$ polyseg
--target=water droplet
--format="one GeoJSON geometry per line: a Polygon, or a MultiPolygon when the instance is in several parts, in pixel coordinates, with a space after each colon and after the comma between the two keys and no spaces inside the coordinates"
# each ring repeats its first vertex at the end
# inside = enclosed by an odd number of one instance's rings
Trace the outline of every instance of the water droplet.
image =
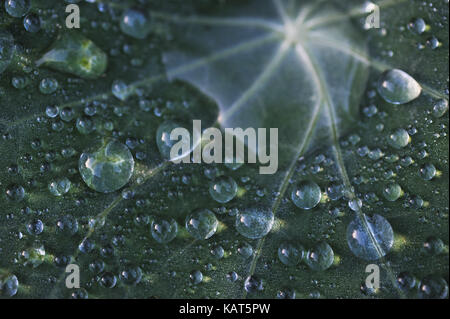
{"type": "Polygon", "coordinates": [[[252,256],[253,254],[253,249],[251,245],[246,242],[239,246],[237,250],[240,255],[245,259],[246,259],[252,256]]]}
{"type": "Polygon", "coordinates": [[[370,217],[366,215],[363,215],[364,221],[358,216],[347,226],[347,242],[350,249],[355,256],[367,260],[376,260],[386,255],[392,247],[394,242],[394,234],[391,226],[385,218],[376,214],[370,217]]]}
{"type": "Polygon", "coordinates": [[[378,81],[378,91],[383,98],[388,102],[394,104],[404,104],[410,102],[418,97],[421,93],[422,89],[418,82],[404,71],[397,69],[393,69],[383,73],[380,77],[378,81]]]}
{"type": "Polygon", "coordinates": [[[55,92],[58,88],[59,85],[57,80],[53,78],[43,78],[39,85],[39,89],[42,94],[51,94],[55,92]]]}
{"type": "Polygon", "coordinates": [[[194,285],[197,284],[201,283],[203,280],[203,274],[198,270],[191,272],[189,276],[191,281],[194,285]]]}
{"type": "Polygon", "coordinates": [[[131,85],[127,85],[124,81],[120,80],[115,80],[112,85],[112,94],[117,98],[122,101],[126,101],[134,92],[135,91],[133,86],[131,85]]]}
{"type": "Polygon", "coordinates": [[[427,181],[429,181],[433,179],[436,175],[437,171],[436,167],[432,164],[429,163],[424,165],[419,169],[419,174],[421,178],[427,181]]]}
{"type": "Polygon", "coordinates": [[[218,225],[218,221],[214,213],[207,209],[201,209],[196,211],[195,211],[186,217],[186,229],[191,235],[197,239],[207,239],[214,235],[217,229],[218,225]]]}
{"type": "Polygon", "coordinates": [[[17,277],[14,275],[9,275],[4,278],[0,277],[0,295],[8,297],[11,297],[17,294],[19,283],[17,277]]]}
{"type": "Polygon", "coordinates": [[[325,242],[320,242],[308,251],[306,257],[305,262],[309,268],[315,271],[323,271],[329,268],[333,264],[334,260],[334,253],[331,247],[325,242]]]}
{"type": "Polygon", "coordinates": [[[331,184],[331,185],[327,187],[327,194],[330,199],[334,201],[338,200],[342,198],[344,194],[344,185],[340,184],[331,184]]]}
{"type": "Polygon", "coordinates": [[[274,216],[272,212],[267,210],[250,209],[243,212],[238,213],[235,224],[236,230],[243,236],[247,238],[254,239],[261,238],[268,234],[272,228],[274,221],[274,216]]]}
{"type": "Polygon", "coordinates": [[[296,298],[296,294],[295,290],[288,288],[280,290],[277,293],[277,299],[294,299],[296,298]]]}
{"type": "Polygon", "coordinates": [[[70,191],[71,184],[70,180],[67,178],[63,178],[52,182],[48,186],[51,193],[56,196],[61,196],[65,194],[70,191]]]}
{"type": "Polygon", "coordinates": [[[99,282],[102,287],[109,288],[113,288],[116,286],[117,280],[116,276],[110,272],[105,272],[100,278],[99,282]]]}
{"type": "Polygon", "coordinates": [[[263,290],[263,281],[258,277],[253,275],[248,277],[247,277],[244,283],[244,289],[249,293],[255,293],[263,290]]]}
{"type": "Polygon", "coordinates": [[[40,17],[36,14],[32,13],[25,16],[25,17],[23,21],[24,27],[28,32],[34,33],[38,32],[41,28],[41,22],[40,17]]]}
{"type": "Polygon", "coordinates": [[[395,148],[400,149],[406,147],[409,143],[410,141],[410,137],[407,131],[403,129],[398,129],[391,134],[390,133],[388,140],[390,145],[395,148]]]}
{"type": "Polygon", "coordinates": [[[8,14],[13,17],[22,17],[27,14],[31,6],[31,0],[6,0],[5,5],[5,9],[8,14]]]}
{"type": "Polygon", "coordinates": [[[44,225],[42,221],[38,219],[36,219],[27,224],[27,230],[29,234],[34,235],[38,235],[42,233],[44,228],[44,225]]]}
{"type": "Polygon", "coordinates": [[[171,242],[176,236],[178,231],[178,225],[176,221],[172,218],[168,219],[161,218],[156,216],[151,223],[151,233],[153,238],[158,242],[162,244],[171,242]]]}
{"type": "Polygon", "coordinates": [[[448,298],[448,285],[446,281],[442,278],[434,275],[429,275],[422,280],[419,285],[418,292],[418,297],[422,299],[444,299],[448,298]]]}
{"type": "MultiPolygon", "coordinates": [[[[170,137],[172,130],[182,127],[179,124],[171,121],[165,121],[159,125],[156,135],[156,141],[158,149],[162,157],[167,160],[170,160],[171,158],[170,154],[172,147],[180,140],[176,139],[171,141],[170,137]]],[[[171,159],[173,160],[179,158],[183,158],[188,155],[189,155],[190,151],[188,153],[180,154],[177,158],[171,159]]]]}
{"type": "Polygon", "coordinates": [[[102,75],[105,71],[108,63],[107,55],[94,43],[79,33],[73,32],[67,32],[61,34],[49,50],[41,59],[35,63],[39,66],[43,65],[56,70],[78,76],[85,79],[95,79],[102,75]]]}
{"type": "Polygon", "coordinates": [[[79,118],[76,121],[76,127],[78,131],[79,132],[84,135],[86,135],[92,133],[95,129],[95,125],[94,121],[87,117],[84,116],[79,118]]]}
{"type": "Polygon", "coordinates": [[[123,14],[120,20],[120,28],[122,32],[130,36],[138,39],[142,39],[146,38],[150,31],[150,25],[148,16],[143,12],[137,9],[127,9],[123,14]]]}
{"type": "Polygon", "coordinates": [[[214,257],[218,259],[222,259],[224,256],[225,251],[224,250],[222,246],[218,245],[219,246],[215,246],[212,250],[211,248],[211,253],[214,257]]]}
{"type": "Polygon", "coordinates": [[[294,245],[290,243],[283,243],[279,246],[278,250],[278,254],[280,261],[284,264],[288,266],[295,266],[301,262],[304,256],[304,248],[300,245],[294,245]]]}
{"type": "Polygon", "coordinates": [[[426,23],[422,18],[417,18],[410,22],[407,27],[408,27],[408,29],[417,34],[421,34],[427,30],[429,28],[426,23]]]}
{"type": "Polygon", "coordinates": [[[408,272],[401,272],[397,277],[396,281],[399,288],[404,291],[407,292],[414,288],[416,284],[416,279],[408,272]]]}
{"type": "Polygon", "coordinates": [[[142,271],[140,267],[127,267],[127,268],[121,271],[119,275],[120,280],[125,284],[134,286],[140,282],[142,277],[142,271]]]}
{"type": "Polygon", "coordinates": [[[34,246],[19,253],[18,258],[21,263],[25,266],[30,266],[34,268],[35,268],[42,264],[44,261],[46,253],[43,245],[39,246],[34,246]]]}
{"type": "Polygon", "coordinates": [[[307,210],[311,209],[318,205],[321,199],[322,194],[320,188],[316,183],[309,181],[305,181],[300,183],[293,189],[291,194],[291,198],[293,202],[297,207],[307,210]]]}
{"type": "Polygon", "coordinates": [[[67,235],[73,235],[77,233],[78,231],[78,223],[76,219],[72,216],[70,215],[66,215],[62,217],[57,221],[57,228],[62,234],[67,235]]]}
{"type": "Polygon", "coordinates": [[[83,288],[78,288],[80,289],[75,289],[75,290],[71,295],[71,299],[88,299],[88,292],[83,288]]]}
{"type": "Polygon", "coordinates": [[[444,249],[444,244],[442,240],[441,239],[434,236],[431,236],[427,238],[423,245],[424,250],[430,255],[439,255],[444,249]]]}
{"type": "Polygon", "coordinates": [[[238,169],[245,164],[243,163],[238,163],[236,158],[234,155],[231,163],[228,163],[227,157],[225,160],[225,164],[224,164],[227,168],[232,170],[234,171],[238,169]]]}
{"type": "Polygon", "coordinates": [[[87,186],[99,192],[106,193],[112,192],[118,190],[128,183],[132,175],[134,168],[134,160],[130,151],[126,145],[122,144],[115,140],[112,140],[107,142],[103,142],[101,146],[93,152],[85,152],[81,154],[79,162],[79,170],[82,177],[87,186]]]}
{"type": "Polygon", "coordinates": [[[238,187],[236,183],[232,177],[222,176],[217,178],[212,182],[210,183],[209,192],[212,198],[216,201],[220,203],[226,203],[232,200],[236,196],[238,187]]]}
{"type": "Polygon", "coordinates": [[[361,209],[362,205],[362,203],[361,199],[357,198],[355,198],[350,200],[349,199],[348,204],[349,208],[354,211],[357,212],[361,209]]]}
{"type": "Polygon", "coordinates": [[[13,184],[15,185],[10,185],[6,190],[6,192],[7,198],[13,201],[18,202],[22,201],[24,198],[26,193],[23,187],[19,185],[17,185],[13,184]]]}
{"type": "Polygon", "coordinates": [[[448,101],[444,99],[440,99],[442,100],[437,101],[433,108],[433,116],[437,118],[439,118],[445,115],[447,112],[449,108],[448,101]]]}
{"type": "Polygon", "coordinates": [[[396,183],[390,183],[384,187],[383,192],[383,196],[389,201],[395,201],[403,195],[403,191],[401,187],[396,183]]]}

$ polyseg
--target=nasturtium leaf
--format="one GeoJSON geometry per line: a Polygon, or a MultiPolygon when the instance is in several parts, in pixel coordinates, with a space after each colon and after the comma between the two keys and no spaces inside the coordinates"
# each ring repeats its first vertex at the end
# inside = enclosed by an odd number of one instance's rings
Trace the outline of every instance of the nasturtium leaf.
{"type": "Polygon", "coordinates": [[[104,1],[100,4],[85,1],[33,0],[27,13],[40,16],[41,29],[29,33],[23,20],[0,8],[0,192],[0,297],[5,298],[448,298],[448,14],[446,1],[388,1],[244,0],[104,1]],[[167,161],[171,143],[164,138],[173,123],[191,131],[193,120],[202,120],[202,128],[278,128],[279,164],[276,174],[260,175],[259,164],[240,163],[214,164],[174,164],[167,161]],[[81,29],[68,30],[65,26],[67,3],[78,3],[81,14],[81,29]],[[81,274],[80,289],[68,289],[65,284],[67,265],[78,264],[81,274]],[[367,270],[379,266],[381,289],[366,287],[367,270]],[[367,19],[377,5],[381,14],[380,28],[370,28],[367,19]],[[380,88],[392,75],[406,74],[389,93],[380,88]],[[118,147],[113,154],[102,152],[110,140],[118,147]],[[83,152],[98,161],[84,162],[83,152]]]}

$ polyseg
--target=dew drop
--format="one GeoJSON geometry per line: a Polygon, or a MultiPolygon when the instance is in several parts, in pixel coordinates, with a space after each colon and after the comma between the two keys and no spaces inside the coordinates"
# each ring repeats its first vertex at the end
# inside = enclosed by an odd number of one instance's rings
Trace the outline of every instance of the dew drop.
{"type": "Polygon", "coordinates": [[[19,185],[13,184],[15,185],[10,185],[6,190],[6,194],[7,198],[13,201],[18,202],[22,201],[24,198],[26,193],[23,187],[19,185]]]}
{"type": "Polygon", "coordinates": [[[386,185],[383,190],[383,195],[387,201],[395,201],[403,195],[403,191],[400,185],[396,183],[390,183],[386,185]]]}
{"type": "Polygon", "coordinates": [[[213,236],[217,229],[218,225],[218,221],[214,213],[207,209],[201,209],[195,211],[186,217],[186,229],[194,238],[199,239],[207,239],[213,236]]]}
{"type": "Polygon", "coordinates": [[[236,217],[235,227],[238,232],[243,236],[247,238],[254,239],[261,238],[268,234],[272,228],[274,221],[274,216],[272,211],[252,209],[238,213],[236,217]]]}
{"type": "Polygon", "coordinates": [[[197,284],[201,283],[203,280],[203,273],[198,270],[191,272],[189,276],[190,278],[190,280],[194,285],[197,284]]]}
{"type": "Polygon", "coordinates": [[[421,93],[422,89],[418,82],[408,74],[401,70],[397,69],[393,69],[383,73],[379,78],[377,87],[378,91],[383,98],[383,99],[392,104],[404,104],[412,101],[418,97],[421,93]]]}
{"type": "Polygon", "coordinates": [[[5,9],[8,14],[13,17],[22,17],[27,14],[30,9],[31,5],[31,0],[6,0],[5,3],[5,9]]]}
{"type": "Polygon", "coordinates": [[[26,227],[29,234],[34,235],[38,235],[42,233],[44,229],[44,225],[42,221],[38,219],[36,219],[28,223],[26,227]]]}
{"type": "Polygon", "coordinates": [[[39,31],[41,28],[41,22],[40,17],[36,14],[33,13],[26,15],[23,21],[23,22],[25,30],[31,33],[35,33],[39,31]]]}
{"type": "Polygon", "coordinates": [[[17,277],[14,275],[10,275],[3,278],[0,275],[0,295],[8,297],[12,297],[12,296],[16,295],[19,287],[19,283],[17,277]]]}
{"type": "Polygon", "coordinates": [[[151,233],[153,238],[159,243],[163,244],[171,242],[176,236],[178,231],[178,225],[176,221],[172,218],[168,219],[157,217],[155,217],[151,224],[151,233]]]}
{"type": "Polygon", "coordinates": [[[126,269],[122,270],[119,274],[119,278],[124,284],[133,286],[137,284],[141,281],[142,277],[142,271],[140,267],[127,267],[126,269]]]}
{"type": "Polygon", "coordinates": [[[298,207],[302,209],[308,210],[313,208],[317,206],[321,199],[322,195],[320,188],[316,183],[309,181],[305,181],[300,183],[292,190],[291,194],[291,198],[294,204],[298,207]]]}
{"type": "Polygon", "coordinates": [[[79,33],[73,32],[62,33],[51,47],[48,52],[43,55],[43,57],[36,62],[37,66],[43,65],[56,70],[74,75],[84,79],[95,79],[102,75],[105,72],[108,62],[107,56],[96,44],[79,33]]]}
{"type": "Polygon", "coordinates": [[[54,93],[57,89],[58,89],[59,85],[57,80],[53,78],[43,78],[39,85],[39,89],[42,94],[46,94],[46,95],[54,93]]]}
{"type": "Polygon", "coordinates": [[[127,9],[123,14],[120,20],[120,28],[122,32],[128,35],[137,39],[142,39],[146,38],[150,31],[150,25],[148,16],[140,10],[136,9],[127,9]]]}
{"type": "Polygon", "coordinates": [[[397,286],[402,290],[406,292],[410,291],[411,290],[415,287],[416,283],[416,279],[408,272],[402,272],[397,276],[396,280],[397,286]]]}
{"type": "Polygon", "coordinates": [[[103,142],[99,148],[92,152],[85,152],[81,154],[79,161],[79,171],[83,180],[87,186],[99,192],[106,193],[115,191],[126,185],[129,181],[133,173],[134,167],[134,160],[130,151],[127,146],[115,140],[112,140],[107,142],[103,142]]]}
{"type": "Polygon", "coordinates": [[[311,270],[318,271],[323,271],[329,268],[333,264],[334,260],[334,253],[332,249],[328,243],[324,242],[320,242],[312,248],[307,252],[305,262],[311,270]]]}
{"type": "Polygon", "coordinates": [[[61,196],[69,192],[71,185],[71,183],[69,179],[67,178],[63,178],[54,181],[50,183],[48,187],[49,187],[50,192],[55,196],[61,196]]]}
{"type": "Polygon", "coordinates": [[[438,255],[442,252],[443,252],[445,246],[442,240],[441,239],[434,236],[429,236],[425,241],[423,245],[423,247],[427,254],[432,255],[438,255]]]}
{"type": "Polygon", "coordinates": [[[405,129],[398,129],[389,135],[388,141],[391,146],[397,149],[400,149],[406,147],[409,143],[411,139],[408,133],[405,129]]]}
{"type": "Polygon", "coordinates": [[[352,221],[350,223],[347,228],[347,242],[350,249],[355,256],[367,260],[376,260],[386,255],[392,247],[394,242],[394,234],[391,226],[385,218],[379,215],[375,214],[370,217],[366,215],[363,215],[364,221],[358,216],[352,221]],[[376,241],[376,246],[374,242],[374,241],[376,241]],[[371,235],[368,234],[369,231],[371,235]]]}
{"type": "Polygon", "coordinates": [[[258,277],[253,275],[248,277],[247,277],[244,283],[244,289],[245,289],[247,293],[255,293],[263,290],[263,281],[258,277]]]}
{"type": "Polygon", "coordinates": [[[422,179],[426,181],[430,181],[431,180],[436,176],[437,170],[435,166],[433,164],[429,163],[428,164],[424,164],[419,170],[419,174],[422,179]]]}
{"type": "Polygon", "coordinates": [[[233,199],[236,196],[238,188],[236,183],[232,177],[222,176],[217,178],[212,182],[210,184],[209,188],[209,192],[212,198],[216,201],[220,203],[227,203],[233,199]]]}
{"type": "Polygon", "coordinates": [[[448,101],[444,99],[440,99],[442,100],[437,101],[434,106],[433,109],[433,115],[435,118],[439,118],[445,115],[447,112],[449,108],[448,101]]]}
{"type": "Polygon", "coordinates": [[[448,285],[446,281],[442,278],[434,275],[430,275],[421,280],[419,285],[418,292],[418,297],[421,299],[444,299],[448,298],[448,285]]]}
{"type": "Polygon", "coordinates": [[[302,245],[294,245],[290,243],[283,243],[279,246],[278,251],[278,256],[281,262],[286,265],[289,266],[295,266],[301,262],[304,256],[305,251],[302,245]]]}

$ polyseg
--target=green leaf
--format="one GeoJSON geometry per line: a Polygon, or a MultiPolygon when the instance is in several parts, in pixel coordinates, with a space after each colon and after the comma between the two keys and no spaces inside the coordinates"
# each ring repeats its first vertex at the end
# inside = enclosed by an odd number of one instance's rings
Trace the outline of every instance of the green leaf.
{"type": "MultiPolygon", "coordinates": [[[[0,101],[3,112],[0,117],[1,190],[0,279],[1,297],[26,298],[48,297],[131,298],[241,298],[389,298],[444,297],[448,285],[448,35],[448,6],[436,0],[428,7],[420,1],[379,1],[382,29],[365,29],[367,3],[363,1],[309,1],[270,0],[206,1],[154,1],[138,8],[133,0],[105,2],[98,11],[94,4],[81,3],[81,30],[58,30],[53,26],[65,24],[65,6],[58,1],[36,1],[30,11],[40,13],[43,28],[36,34],[26,32],[19,20],[0,10],[0,46],[10,45],[12,36],[16,47],[5,50],[7,61],[0,60],[0,101]],[[156,132],[168,122],[190,128],[194,119],[201,119],[203,127],[279,128],[279,165],[276,175],[259,175],[259,164],[245,164],[240,167],[221,164],[171,164],[160,153],[156,132]],[[134,159],[133,175],[125,187],[107,194],[88,187],[79,172],[79,156],[111,138],[127,145],[134,159]],[[422,95],[407,104],[389,104],[376,92],[381,73],[398,68],[413,77],[422,87],[422,95]],[[55,67],[38,61],[51,48],[65,49],[67,40],[88,41],[95,52],[108,55],[99,72],[86,76],[86,63],[73,59],[55,67]],[[67,289],[65,283],[67,263],[80,265],[82,289],[67,289]],[[364,287],[369,263],[381,266],[381,289],[364,287]],[[118,36],[124,16],[138,15],[146,23],[134,38],[132,26],[118,36]],[[57,79],[58,87],[54,93],[44,95],[38,88],[43,79],[57,79]],[[428,26],[418,35],[417,18],[422,18],[428,26]],[[399,283],[414,278],[414,287],[404,288],[399,283]],[[202,225],[196,233],[192,231],[198,221],[202,225]]],[[[86,56],[78,52],[83,46],[72,46],[71,56],[86,56]]]]}

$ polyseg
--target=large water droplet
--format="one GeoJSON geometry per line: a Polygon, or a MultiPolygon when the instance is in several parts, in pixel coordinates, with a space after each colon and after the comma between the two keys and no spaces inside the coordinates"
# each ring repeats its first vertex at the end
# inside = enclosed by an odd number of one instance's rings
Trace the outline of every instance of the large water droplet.
{"type": "Polygon", "coordinates": [[[61,34],[46,54],[35,63],[39,66],[43,65],[59,71],[75,75],[85,79],[95,79],[102,75],[105,72],[108,62],[107,56],[96,44],[79,33],[73,32],[67,32],[61,34]]]}
{"type": "Polygon", "coordinates": [[[384,187],[383,192],[383,196],[389,201],[395,201],[403,195],[403,191],[399,184],[395,183],[390,183],[384,187]]]}
{"type": "Polygon", "coordinates": [[[26,14],[27,14],[30,9],[31,5],[31,0],[6,0],[5,5],[5,9],[8,14],[13,17],[22,17],[26,14]]]}
{"type": "Polygon", "coordinates": [[[50,183],[49,186],[48,186],[51,193],[56,196],[61,196],[65,194],[70,191],[71,184],[70,180],[67,178],[62,178],[60,179],[59,179],[50,183]]]}
{"type": "Polygon", "coordinates": [[[186,217],[186,229],[191,235],[197,239],[207,239],[214,235],[217,229],[218,225],[218,221],[214,213],[207,209],[202,209],[196,211],[192,213],[186,217]]]}
{"type": "Polygon", "coordinates": [[[143,12],[137,9],[129,9],[124,12],[120,20],[120,28],[122,32],[130,36],[138,39],[142,39],[146,38],[150,31],[150,25],[148,16],[143,12]]]}
{"type": "Polygon", "coordinates": [[[422,89],[418,82],[412,77],[404,71],[397,69],[393,69],[383,73],[379,78],[377,87],[378,91],[383,98],[388,102],[394,104],[404,104],[409,102],[417,98],[421,93],[422,89]]]}
{"type": "Polygon", "coordinates": [[[292,200],[297,207],[307,210],[314,208],[320,202],[322,194],[320,188],[316,183],[309,181],[305,181],[300,183],[292,190],[291,197],[292,200]]]}
{"type": "Polygon", "coordinates": [[[389,252],[393,245],[394,239],[394,234],[391,226],[385,218],[376,214],[370,217],[363,214],[364,222],[358,216],[347,226],[347,240],[350,250],[358,257],[367,260],[376,260],[384,256],[389,252]]]}
{"type": "Polygon", "coordinates": [[[410,137],[408,133],[405,129],[398,129],[391,134],[390,133],[388,140],[390,145],[395,148],[398,149],[404,148],[408,145],[410,141],[410,137]]]}
{"type": "Polygon", "coordinates": [[[3,278],[2,278],[0,274],[0,296],[2,295],[8,297],[10,297],[15,296],[18,290],[19,284],[17,277],[14,275],[10,275],[3,278]]]}
{"type": "Polygon", "coordinates": [[[209,192],[212,198],[216,201],[220,203],[226,203],[232,200],[236,196],[237,192],[237,185],[233,178],[224,176],[222,176],[215,179],[214,181],[210,183],[209,192]]]}
{"type": "Polygon", "coordinates": [[[106,193],[115,191],[123,187],[131,178],[134,168],[134,160],[130,151],[126,145],[122,144],[115,140],[112,140],[107,142],[103,142],[101,146],[93,152],[86,152],[81,154],[79,162],[79,170],[82,177],[87,186],[99,192],[106,193]]]}
{"type": "Polygon", "coordinates": [[[442,278],[434,275],[429,275],[422,280],[419,285],[418,292],[418,297],[422,299],[444,299],[448,298],[448,285],[446,281],[442,278]]]}
{"type": "Polygon", "coordinates": [[[247,238],[254,239],[261,238],[268,234],[272,228],[274,221],[274,216],[271,210],[267,210],[251,209],[239,213],[236,217],[236,223],[235,221],[236,230],[243,236],[247,238]]]}
{"type": "Polygon", "coordinates": [[[304,256],[304,250],[303,246],[299,245],[294,245],[290,243],[283,243],[279,246],[278,251],[278,255],[281,262],[286,265],[291,266],[295,266],[301,262],[304,256]]]}
{"type": "Polygon", "coordinates": [[[332,249],[328,243],[324,242],[320,242],[308,251],[306,257],[305,262],[309,268],[315,271],[323,271],[329,268],[333,264],[334,260],[334,253],[332,249]]]}
{"type": "Polygon", "coordinates": [[[152,236],[157,242],[162,243],[168,243],[173,240],[176,236],[178,231],[178,226],[176,222],[173,218],[167,219],[161,218],[156,216],[151,223],[151,232],[152,236]]]}

